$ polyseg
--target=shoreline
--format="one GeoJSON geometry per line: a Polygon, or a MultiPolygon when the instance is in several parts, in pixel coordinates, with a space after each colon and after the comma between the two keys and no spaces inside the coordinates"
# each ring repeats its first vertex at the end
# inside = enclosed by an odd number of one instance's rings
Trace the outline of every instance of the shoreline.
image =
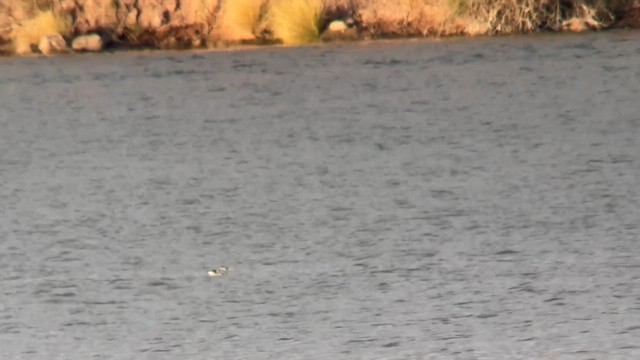
{"type": "Polygon", "coordinates": [[[51,55],[79,52],[142,51],[157,50],[222,51],[252,48],[269,48],[282,44],[286,46],[334,43],[361,43],[371,41],[427,39],[473,38],[480,37],[575,33],[640,28],[640,0],[616,0],[605,5],[585,0],[570,0],[558,1],[557,8],[550,7],[545,1],[502,3],[498,0],[401,0],[392,5],[376,0],[240,0],[182,0],[173,10],[160,13],[149,4],[176,0],[141,0],[132,7],[125,7],[123,0],[95,0],[93,5],[106,1],[101,8],[90,8],[80,0],[42,0],[49,3],[48,9],[26,4],[28,0],[19,0],[12,5],[5,0],[0,0],[0,56],[14,56],[51,55]],[[207,17],[201,16],[204,8],[195,8],[196,4],[208,4],[207,17]]]}
{"type": "Polygon", "coordinates": [[[229,53],[263,51],[281,51],[293,49],[319,49],[331,47],[344,48],[363,48],[373,46],[390,46],[415,43],[452,43],[486,41],[501,39],[519,39],[545,37],[553,38],[587,36],[608,33],[640,33],[640,29],[632,28],[613,28],[600,31],[574,32],[563,31],[559,32],[548,31],[531,33],[476,36],[417,37],[384,37],[356,40],[345,40],[323,41],[295,46],[287,46],[276,43],[260,45],[256,44],[233,44],[225,46],[189,48],[165,48],[143,47],[110,47],[98,52],[75,52],[71,51],[47,55],[40,53],[35,53],[24,55],[18,55],[10,53],[6,54],[0,51],[0,59],[9,59],[22,58],[27,59],[56,57],[75,56],[96,56],[109,55],[114,56],[131,54],[137,56],[151,56],[159,54],[180,54],[193,55],[215,53],[229,53]]]}

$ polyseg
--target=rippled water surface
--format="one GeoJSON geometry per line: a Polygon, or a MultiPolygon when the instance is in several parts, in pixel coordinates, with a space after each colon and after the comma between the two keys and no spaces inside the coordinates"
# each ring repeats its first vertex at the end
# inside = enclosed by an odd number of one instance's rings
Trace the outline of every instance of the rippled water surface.
{"type": "Polygon", "coordinates": [[[0,359],[627,359],[640,358],[640,33],[611,32],[603,34],[337,45],[305,48],[199,53],[127,53],[0,60],[0,359]],[[205,270],[222,264],[232,267],[227,276],[209,278],[205,270]]]}

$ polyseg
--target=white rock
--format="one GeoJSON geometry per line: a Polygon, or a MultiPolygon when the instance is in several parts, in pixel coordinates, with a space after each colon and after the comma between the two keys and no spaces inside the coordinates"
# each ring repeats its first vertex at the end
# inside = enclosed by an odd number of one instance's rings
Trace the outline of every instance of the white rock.
{"type": "Polygon", "coordinates": [[[46,35],[41,37],[38,46],[38,48],[42,54],[49,55],[53,53],[63,53],[68,51],[68,47],[63,37],[59,34],[55,34],[53,35],[46,35]]]}
{"type": "Polygon", "coordinates": [[[78,51],[102,51],[104,46],[102,39],[99,35],[95,34],[87,34],[89,35],[84,35],[74,38],[72,42],[72,46],[73,50],[78,51]]]}
{"type": "Polygon", "coordinates": [[[334,33],[341,33],[347,30],[348,26],[347,25],[344,21],[340,20],[336,20],[331,22],[327,28],[329,32],[334,33]]]}

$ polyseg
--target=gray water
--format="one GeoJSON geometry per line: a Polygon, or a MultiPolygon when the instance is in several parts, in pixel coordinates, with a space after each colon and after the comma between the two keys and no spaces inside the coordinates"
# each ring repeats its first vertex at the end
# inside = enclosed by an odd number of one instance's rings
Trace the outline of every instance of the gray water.
{"type": "Polygon", "coordinates": [[[0,60],[0,359],[629,359],[640,358],[640,46],[638,32],[613,32],[575,36],[540,36],[440,41],[412,41],[205,53],[122,53],[0,60]],[[208,278],[207,269],[222,265],[231,266],[227,276],[208,278]]]}

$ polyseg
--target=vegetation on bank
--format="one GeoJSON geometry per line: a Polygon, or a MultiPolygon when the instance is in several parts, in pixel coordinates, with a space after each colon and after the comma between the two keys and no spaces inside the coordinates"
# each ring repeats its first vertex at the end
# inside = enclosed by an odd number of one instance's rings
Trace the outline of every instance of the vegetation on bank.
{"type": "Polygon", "coordinates": [[[259,28],[264,18],[266,1],[262,0],[226,0],[221,8],[218,30],[220,37],[232,41],[249,41],[254,40],[259,33],[259,28]]]}
{"type": "Polygon", "coordinates": [[[39,43],[41,37],[43,36],[59,34],[65,36],[69,36],[73,26],[71,18],[67,15],[59,15],[55,14],[50,10],[45,11],[37,11],[33,17],[25,21],[15,28],[12,33],[14,50],[18,54],[26,54],[32,51],[31,47],[39,43]]]}
{"type": "Polygon", "coordinates": [[[121,0],[0,0],[0,48],[20,53],[28,53],[42,36],[58,33],[69,39],[76,35],[97,32],[108,43],[124,46],[179,47],[187,48],[251,42],[256,43],[282,42],[286,45],[297,45],[317,41],[323,32],[333,32],[335,36],[321,38],[326,39],[340,39],[342,34],[349,33],[348,39],[388,37],[512,34],[539,31],[579,31],[609,28],[621,24],[638,27],[640,23],[640,0],[351,0],[179,0],[138,0],[134,2],[121,0]],[[336,27],[331,23],[337,20],[343,22],[336,27]]]}
{"type": "Polygon", "coordinates": [[[272,0],[270,4],[269,13],[270,23],[274,38],[281,40],[286,45],[299,45],[314,42],[319,39],[323,18],[323,5],[322,0],[272,0]]]}

